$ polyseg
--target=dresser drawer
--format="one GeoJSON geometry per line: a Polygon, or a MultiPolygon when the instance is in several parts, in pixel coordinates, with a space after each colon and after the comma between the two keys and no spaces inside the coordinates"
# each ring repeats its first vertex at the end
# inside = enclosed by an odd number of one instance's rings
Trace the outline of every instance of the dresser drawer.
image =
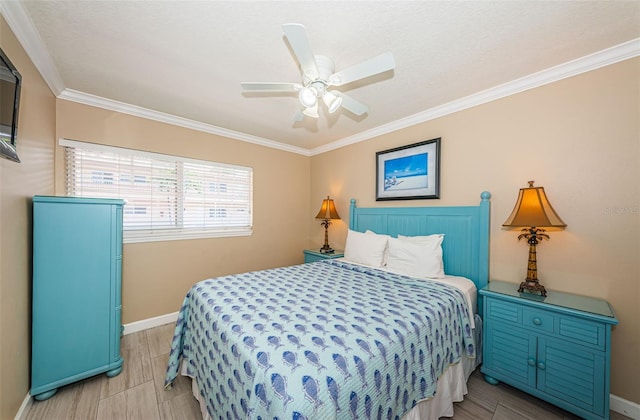
{"type": "Polygon", "coordinates": [[[485,301],[487,305],[486,311],[488,319],[501,321],[521,326],[533,332],[566,339],[576,343],[603,350],[605,346],[605,325],[579,317],[568,314],[563,314],[521,305],[511,302],[489,298],[485,301]]]}

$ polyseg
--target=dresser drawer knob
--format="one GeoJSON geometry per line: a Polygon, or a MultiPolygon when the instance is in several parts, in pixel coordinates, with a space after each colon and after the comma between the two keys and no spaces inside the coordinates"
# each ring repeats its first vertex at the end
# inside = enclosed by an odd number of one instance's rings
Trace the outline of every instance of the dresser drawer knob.
{"type": "Polygon", "coordinates": [[[541,325],[542,323],[541,319],[537,318],[534,318],[533,321],[534,324],[537,325],[541,325]]]}
{"type": "Polygon", "coordinates": [[[541,370],[545,370],[546,369],[546,365],[542,362],[539,362],[538,364],[538,368],[541,370]]]}
{"type": "Polygon", "coordinates": [[[537,365],[536,364],[536,360],[534,358],[530,357],[527,361],[528,365],[533,366],[537,365]]]}

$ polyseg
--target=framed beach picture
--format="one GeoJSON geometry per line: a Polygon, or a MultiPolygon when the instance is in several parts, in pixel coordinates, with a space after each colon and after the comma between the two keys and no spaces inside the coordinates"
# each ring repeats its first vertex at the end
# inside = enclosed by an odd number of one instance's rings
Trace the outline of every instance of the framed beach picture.
{"type": "Polygon", "coordinates": [[[439,199],[440,149],[440,138],[429,140],[376,153],[376,201],[391,200],[426,199],[439,199]]]}

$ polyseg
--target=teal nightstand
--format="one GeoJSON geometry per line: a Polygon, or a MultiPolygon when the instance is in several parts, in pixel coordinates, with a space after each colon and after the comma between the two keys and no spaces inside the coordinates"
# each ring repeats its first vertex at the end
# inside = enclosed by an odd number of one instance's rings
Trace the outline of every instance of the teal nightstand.
{"type": "Polygon", "coordinates": [[[304,250],[304,262],[309,263],[318,261],[326,259],[331,259],[340,258],[344,256],[344,252],[335,250],[334,253],[322,253],[318,251],[312,250],[304,250]]]}
{"type": "Polygon", "coordinates": [[[517,293],[518,284],[492,281],[479,292],[483,297],[484,326],[483,337],[483,362],[481,370],[488,383],[496,384],[502,381],[587,419],[609,419],[609,413],[611,334],[611,326],[618,323],[611,306],[604,300],[548,290],[547,297],[526,293],[517,293]]]}

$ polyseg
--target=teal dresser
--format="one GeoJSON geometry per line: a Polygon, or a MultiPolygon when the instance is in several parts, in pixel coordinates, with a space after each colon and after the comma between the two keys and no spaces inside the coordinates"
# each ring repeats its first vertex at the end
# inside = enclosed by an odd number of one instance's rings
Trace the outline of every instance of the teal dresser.
{"type": "Polygon", "coordinates": [[[310,250],[303,250],[304,256],[304,262],[309,263],[327,259],[343,258],[344,254],[342,251],[336,251],[332,253],[322,253],[318,251],[310,250]]]}
{"type": "Polygon", "coordinates": [[[33,258],[31,394],[36,400],[43,400],[53,396],[59,387],[104,372],[110,377],[121,373],[123,362],[120,352],[121,318],[122,228],[124,200],[36,196],[33,200],[33,258]]]}
{"type": "Polygon", "coordinates": [[[480,292],[484,300],[483,362],[481,370],[489,383],[495,384],[502,381],[586,419],[609,419],[610,338],[612,326],[618,323],[611,306],[604,300],[553,291],[549,291],[546,298],[528,293],[517,293],[518,284],[492,281],[480,292]]]}

